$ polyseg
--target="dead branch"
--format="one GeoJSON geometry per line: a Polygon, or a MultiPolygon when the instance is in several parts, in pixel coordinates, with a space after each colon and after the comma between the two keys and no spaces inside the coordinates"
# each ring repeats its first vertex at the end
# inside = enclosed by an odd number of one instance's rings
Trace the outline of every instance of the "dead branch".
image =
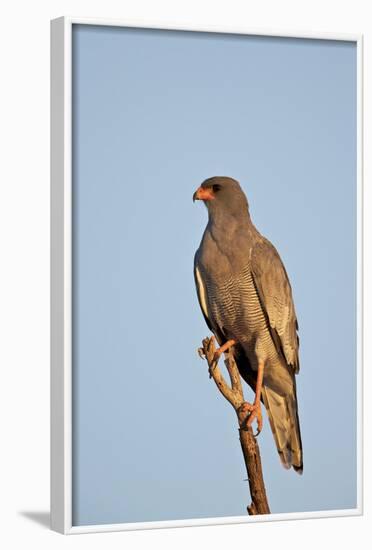
{"type": "Polygon", "coordinates": [[[213,337],[211,338],[205,338],[202,342],[202,347],[198,350],[200,355],[206,358],[208,363],[210,376],[212,377],[219,390],[226,399],[233,407],[237,415],[239,426],[239,436],[247,472],[252,501],[251,505],[247,507],[248,515],[270,514],[263,477],[259,448],[257,441],[253,434],[252,428],[247,426],[247,421],[250,415],[242,411],[242,406],[245,402],[240,374],[232,353],[228,352],[225,353],[225,363],[230,380],[231,387],[226,381],[222,374],[217,361],[214,359],[216,350],[213,337]]]}

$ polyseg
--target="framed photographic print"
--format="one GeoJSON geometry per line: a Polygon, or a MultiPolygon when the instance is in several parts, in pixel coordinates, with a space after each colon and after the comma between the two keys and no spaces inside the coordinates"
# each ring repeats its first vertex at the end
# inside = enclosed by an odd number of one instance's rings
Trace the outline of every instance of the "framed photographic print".
{"type": "Polygon", "coordinates": [[[58,18],[51,25],[52,172],[51,411],[51,528],[63,533],[72,533],[362,514],[361,206],[362,198],[362,36],[214,28],[163,28],[120,21],[58,18]]]}

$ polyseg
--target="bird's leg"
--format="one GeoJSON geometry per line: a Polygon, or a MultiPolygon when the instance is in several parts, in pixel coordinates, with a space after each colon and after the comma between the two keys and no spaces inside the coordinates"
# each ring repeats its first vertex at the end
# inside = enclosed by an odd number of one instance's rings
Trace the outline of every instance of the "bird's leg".
{"type": "Polygon", "coordinates": [[[249,412],[249,415],[246,426],[251,426],[255,418],[257,418],[257,430],[256,437],[261,432],[263,424],[262,414],[261,407],[261,395],[263,379],[264,365],[264,361],[259,361],[258,366],[256,385],[255,397],[253,405],[244,402],[241,408],[244,413],[245,411],[249,412]]]}
{"type": "Polygon", "coordinates": [[[213,359],[213,361],[217,363],[219,359],[223,352],[227,351],[229,348],[236,344],[236,342],[234,339],[230,339],[226,342],[216,350],[213,359]]]}

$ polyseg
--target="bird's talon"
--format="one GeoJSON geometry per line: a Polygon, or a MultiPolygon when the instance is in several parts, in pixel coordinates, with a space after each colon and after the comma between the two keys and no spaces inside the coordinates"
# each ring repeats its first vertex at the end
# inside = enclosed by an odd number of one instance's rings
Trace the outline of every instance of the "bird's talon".
{"type": "Polygon", "coordinates": [[[205,360],[206,356],[205,358],[205,353],[203,348],[201,347],[197,349],[198,354],[201,359],[205,360]]]}
{"type": "Polygon", "coordinates": [[[257,432],[254,434],[253,434],[255,438],[257,438],[261,432],[262,430],[262,426],[257,428],[257,432]]]}
{"type": "Polygon", "coordinates": [[[257,404],[251,404],[245,401],[240,407],[240,413],[246,416],[243,423],[247,428],[252,426],[254,420],[257,419],[257,431],[254,435],[255,438],[261,433],[263,425],[261,408],[260,404],[256,405],[257,404]]]}
{"type": "Polygon", "coordinates": [[[254,420],[257,419],[257,432],[255,437],[257,437],[262,430],[262,424],[263,426],[261,408],[260,404],[254,404],[248,417],[247,426],[248,427],[252,426],[254,420]]]}

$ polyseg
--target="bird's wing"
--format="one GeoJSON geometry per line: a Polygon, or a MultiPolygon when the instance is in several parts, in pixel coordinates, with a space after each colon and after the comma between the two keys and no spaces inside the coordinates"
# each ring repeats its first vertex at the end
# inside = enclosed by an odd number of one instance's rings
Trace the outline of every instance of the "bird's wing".
{"type": "Polygon", "coordinates": [[[287,364],[291,366],[296,374],[299,370],[299,341],[297,333],[298,325],[292,295],[291,286],[285,268],[275,247],[266,239],[262,238],[253,247],[251,253],[251,269],[254,282],[262,307],[267,317],[274,342],[279,352],[283,354],[287,364]]]}

